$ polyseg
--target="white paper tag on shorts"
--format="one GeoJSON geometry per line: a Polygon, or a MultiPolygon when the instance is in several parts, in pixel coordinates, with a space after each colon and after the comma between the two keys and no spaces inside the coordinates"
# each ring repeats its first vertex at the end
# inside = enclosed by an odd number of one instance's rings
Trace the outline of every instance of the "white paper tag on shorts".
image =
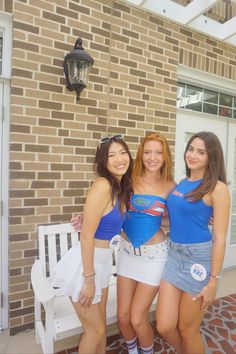
{"type": "Polygon", "coordinates": [[[114,235],[110,241],[109,246],[109,248],[114,249],[119,245],[120,239],[121,236],[119,235],[115,235],[115,237],[114,235]]]}
{"type": "Polygon", "coordinates": [[[207,273],[205,267],[203,265],[195,263],[191,267],[191,275],[194,279],[198,281],[202,281],[206,279],[207,273]]]}

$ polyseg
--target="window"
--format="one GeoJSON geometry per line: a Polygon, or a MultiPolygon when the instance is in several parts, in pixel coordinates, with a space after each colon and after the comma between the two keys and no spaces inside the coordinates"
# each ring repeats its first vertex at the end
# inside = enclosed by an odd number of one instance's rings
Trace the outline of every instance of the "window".
{"type": "Polygon", "coordinates": [[[223,93],[215,91],[192,85],[179,82],[177,92],[177,107],[183,109],[187,109],[195,111],[202,112],[227,118],[236,119],[236,97],[223,93]]]}

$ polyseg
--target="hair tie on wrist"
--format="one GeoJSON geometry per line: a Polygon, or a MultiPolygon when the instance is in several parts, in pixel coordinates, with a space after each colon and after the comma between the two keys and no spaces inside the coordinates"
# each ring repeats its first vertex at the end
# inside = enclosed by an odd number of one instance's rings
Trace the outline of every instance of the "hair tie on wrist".
{"type": "Polygon", "coordinates": [[[210,277],[214,278],[215,279],[221,279],[221,276],[219,275],[217,275],[210,273],[210,277]]]}

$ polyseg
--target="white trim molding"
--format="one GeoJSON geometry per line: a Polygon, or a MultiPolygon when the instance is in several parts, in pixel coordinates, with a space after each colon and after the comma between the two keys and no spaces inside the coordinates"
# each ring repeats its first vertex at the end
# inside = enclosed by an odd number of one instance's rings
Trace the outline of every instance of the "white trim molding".
{"type": "Polygon", "coordinates": [[[225,94],[235,95],[235,80],[226,79],[222,77],[204,72],[199,70],[190,68],[183,65],[179,65],[178,70],[178,81],[180,81],[194,85],[206,88],[215,90],[216,86],[218,92],[227,93],[225,94]]]}
{"type": "Polygon", "coordinates": [[[0,117],[2,126],[1,149],[1,170],[2,174],[1,187],[1,195],[3,210],[2,209],[1,237],[0,242],[2,242],[1,253],[0,258],[1,266],[0,270],[1,274],[1,290],[3,293],[3,307],[1,310],[1,325],[3,329],[8,328],[9,322],[9,302],[8,298],[9,294],[8,286],[9,288],[8,279],[9,272],[8,267],[8,243],[9,239],[8,235],[9,231],[8,218],[9,180],[9,136],[10,114],[10,85],[11,73],[12,51],[12,15],[0,11],[0,31],[3,36],[2,61],[2,72],[0,76],[0,81],[2,84],[3,90],[1,100],[1,117],[0,117]]]}
{"type": "MultiPolygon", "coordinates": [[[[138,8],[141,10],[147,11],[175,22],[179,24],[196,30],[219,40],[225,41],[229,44],[236,46],[236,17],[226,18],[224,24],[218,21],[207,16],[207,12],[220,3],[223,7],[223,0],[193,0],[185,6],[171,0],[120,0],[124,3],[129,4],[138,8]]],[[[231,5],[235,7],[236,0],[229,0],[231,5]]]]}

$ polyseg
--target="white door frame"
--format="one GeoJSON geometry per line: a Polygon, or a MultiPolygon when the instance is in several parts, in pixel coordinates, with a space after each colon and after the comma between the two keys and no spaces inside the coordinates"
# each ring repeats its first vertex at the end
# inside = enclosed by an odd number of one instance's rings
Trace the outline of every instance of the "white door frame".
{"type": "Polygon", "coordinates": [[[10,105],[10,87],[11,69],[12,47],[12,15],[0,11],[0,30],[3,35],[2,67],[2,71],[0,74],[0,81],[3,86],[3,94],[1,99],[1,103],[3,107],[0,112],[0,116],[2,127],[1,150],[1,173],[2,175],[0,189],[1,187],[1,204],[2,208],[0,218],[1,216],[1,235],[0,239],[1,245],[0,249],[1,253],[0,267],[0,282],[1,280],[0,289],[2,294],[1,298],[0,315],[0,330],[8,328],[9,319],[8,316],[9,311],[8,290],[8,244],[9,240],[8,233],[8,206],[9,174],[9,139],[10,105]]]}
{"type": "MultiPolygon", "coordinates": [[[[227,165],[228,187],[230,191],[232,197],[231,198],[231,204],[232,206],[230,218],[230,226],[232,225],[232,221],[235,222],[235,199],[233,202],[233,192],[235,192],[236,185],[235,184],[235,180],[236,176],[233,175],[236,167],[234,163],[236,160],[235,156],[236,154],[236,122],[231,122],[227,121],[228,134],[227,138],[228,142],[228,154],[227,158],[228,162],[227,165]],[[234,161],[231,161],[232,154],[233,152],[234,161]]],[[[235,266],[236,244],[230,244],[231,239],[228,236],[226,242],[226,248],[225,261],[224,263],[225,267],[230,267],[235,266]]]]}
{"type": "MultiPolygon", "coordinates": [[[[1,283],[0,288],[2,293],[1,297],[0,320],[0,330],[8,328],[8,313],[9,309],[8,300],[8,277],[9,273],[8,266],[8,239],[9,241],[8,232],[8,201],[9,179],[9,167],[8,169],[9,161],[9,118],[10,96],[10,87],[9,83],[5,82],[3,84],[3,109],[0,119],[5,119],[1,121],[2,127],[2,134],[1,143],[2,145],[0,149],[1,153],[1,209],[1,231],[0,229],[1,236],[0,240],[1,244],[1,263],[1,273],[0,277],[1,283]],[[4,113],[4,118],[2,115],[4,113]]],[[[0,77],[0,82],[3,82],[0,77]]]]}

